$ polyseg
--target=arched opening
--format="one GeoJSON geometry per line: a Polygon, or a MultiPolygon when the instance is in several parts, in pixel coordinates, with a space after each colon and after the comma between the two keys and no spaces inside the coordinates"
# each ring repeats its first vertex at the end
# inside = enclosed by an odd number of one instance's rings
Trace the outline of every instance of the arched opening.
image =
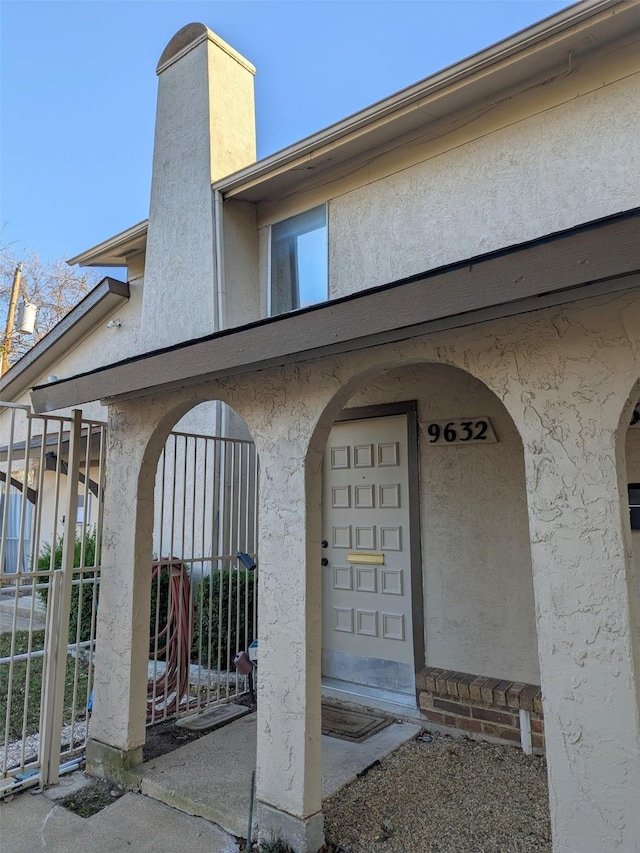
{"type": "Polygon", "coordinates": [[[323,695],[371,703],[412,706],[437,725],[542,750],[544,746],[533,583],[522,441],[513,420],[498,397],[482,382],[461,369],[431,362],[373,369],[340,390],[341,412],[335,413],[336,396],[320,421],[312,444],[325,441],[322,481],[323,607],[323,695]],[[407,428],[411,407],[399,415],[396,403],[413,403],[417,429],[414,437],[407,428]],[[405,647],[403,658],[388,651],[395,645],[405,647]]]}
{"type": "Polygon", "coordinates": [[[257,555],[257,458],[255,446],[241,417],[223,402],[203,402],[181,416],[167,435],[159,455],[155,474],[147,716],[148,724],[194,716],[247,694],[253,688],[249,675],[237,671],[233,660],[239,652],[248,649],[257,636],[257,581],[254,569],[257,555]]]}

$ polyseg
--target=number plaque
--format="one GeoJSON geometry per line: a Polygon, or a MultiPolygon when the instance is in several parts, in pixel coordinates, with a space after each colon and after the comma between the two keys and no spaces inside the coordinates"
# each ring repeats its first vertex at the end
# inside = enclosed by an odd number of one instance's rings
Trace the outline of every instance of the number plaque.
{"type": "Polygon", "coordinates": [[[435,445],[468,444],[477,446],[488,443],[494,443],[498,441],[489,418],[477,416],[472,418],[443,421],[431,421],[426,424],[425,429],[428,444],[435,445]]]}

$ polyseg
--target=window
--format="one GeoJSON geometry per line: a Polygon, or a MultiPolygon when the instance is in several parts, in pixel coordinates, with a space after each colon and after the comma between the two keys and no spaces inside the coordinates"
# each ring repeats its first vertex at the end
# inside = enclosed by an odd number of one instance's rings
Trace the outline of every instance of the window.
{"type": "Polygon", "coordinates": [[[273,316],[324,301],[328,298],[328,255],[326,206],[319,207],[275,224],[271,228],[270,289],[270,315],[273,316]]]}
{"type": "Polygon", "coordinates": [[[86,496],[86,506],[85,503],[85,494],[78,494],[77,499],[77,506],[76,523],[77,525],[88,524],[90,523],[91,505],[91,495],[89,492],[86,496]]]}
{"type": "Polygon", "coordinates": [[[640,530],[640,483],[629,483],[628,488],[630,513],[631,529],[634,530],[640,530]]]}

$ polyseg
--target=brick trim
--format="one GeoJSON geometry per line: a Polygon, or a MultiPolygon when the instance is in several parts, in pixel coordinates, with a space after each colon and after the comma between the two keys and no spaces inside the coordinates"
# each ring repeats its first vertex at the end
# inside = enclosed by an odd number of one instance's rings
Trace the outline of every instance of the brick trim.
{"type": "Polygon", "coordinates": [[[427,667],[416,675],[418,702],[422,713],[430,722],[496,738],[510,744],[520,743],[520,709],[530,713],[532,746],[537,750],[544,750],[544,725],[541,688],[536,685],[515,682],[432,667],[427,667]]]}

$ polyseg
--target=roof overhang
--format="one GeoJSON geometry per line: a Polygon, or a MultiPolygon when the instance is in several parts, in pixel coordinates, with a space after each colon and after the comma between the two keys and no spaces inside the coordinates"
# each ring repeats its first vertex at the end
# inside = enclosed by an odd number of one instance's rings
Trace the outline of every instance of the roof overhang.
{"type": "Polygon", "coordinates": [[[129,399],[199,384],[212,379],[252,373],[270,368],[411,338],[431,332],[460,327],[500,317],[515,315],[596,295],[640,287],[640,209],[634,210],[406,279],[278,317],[270,318],[148,353],[60,381],[36,387],[32,392],[32,405],[40,413],[97,400],[129,399]]]}
{"type": "Polygon", "coordinates": [[[0,400],[13,401],[30,388],[50,368],[87,334],[129,298],[129,286],[125,282],[105,277],[46,335],[31,348],[0,380],[0,400]]]}
{"type": "MultiPolygon", "coordinates": [[[[67,430],[60,431],[56,430],[44,435],[44,444],[45,454],[36,451],[42,451],[43,441],[42,434],[32,436],[27,450],[26,440],[15,442],[11,445],[0,445],[0,462],[7,462],[10,453],[12,462],[24,460],[26,455],[31,459],[36,459],[43,455],[53,454],[64,459],[68,458],[71,431],[67,430]]],[[[97,426],[89,428],[84,426],[80,439],[80,464],[84,466],[87,455],[87,441],[89,437],[89,460],[98,459],[103,451],[103,426],[97,426]]]]}
{"type": "Polygon", "coordinates": [[[214,183],[213,188],[227,197],[252,202],[275,201],[320,183],[335,180],[377,156],[414,137],[424,142],[450,132],[484,112],[494,104],[541,83],[579,68],[582,63],[609,51],[612,43],[620,45],[638,40],[640,28],[640,5],[619,0],[584,0],[337,123],[289,147],[214,183]]]}
{"type": "Polygon", "coordinates": [[[131,258],[138,255],[146,249],[146,242],[148,226],[148,220],[144,220],[136,225],[68,260],[69,265],[77,264],[83,267],[95,266],[100,267],[124,267],[128,265],[131,258]]]}

